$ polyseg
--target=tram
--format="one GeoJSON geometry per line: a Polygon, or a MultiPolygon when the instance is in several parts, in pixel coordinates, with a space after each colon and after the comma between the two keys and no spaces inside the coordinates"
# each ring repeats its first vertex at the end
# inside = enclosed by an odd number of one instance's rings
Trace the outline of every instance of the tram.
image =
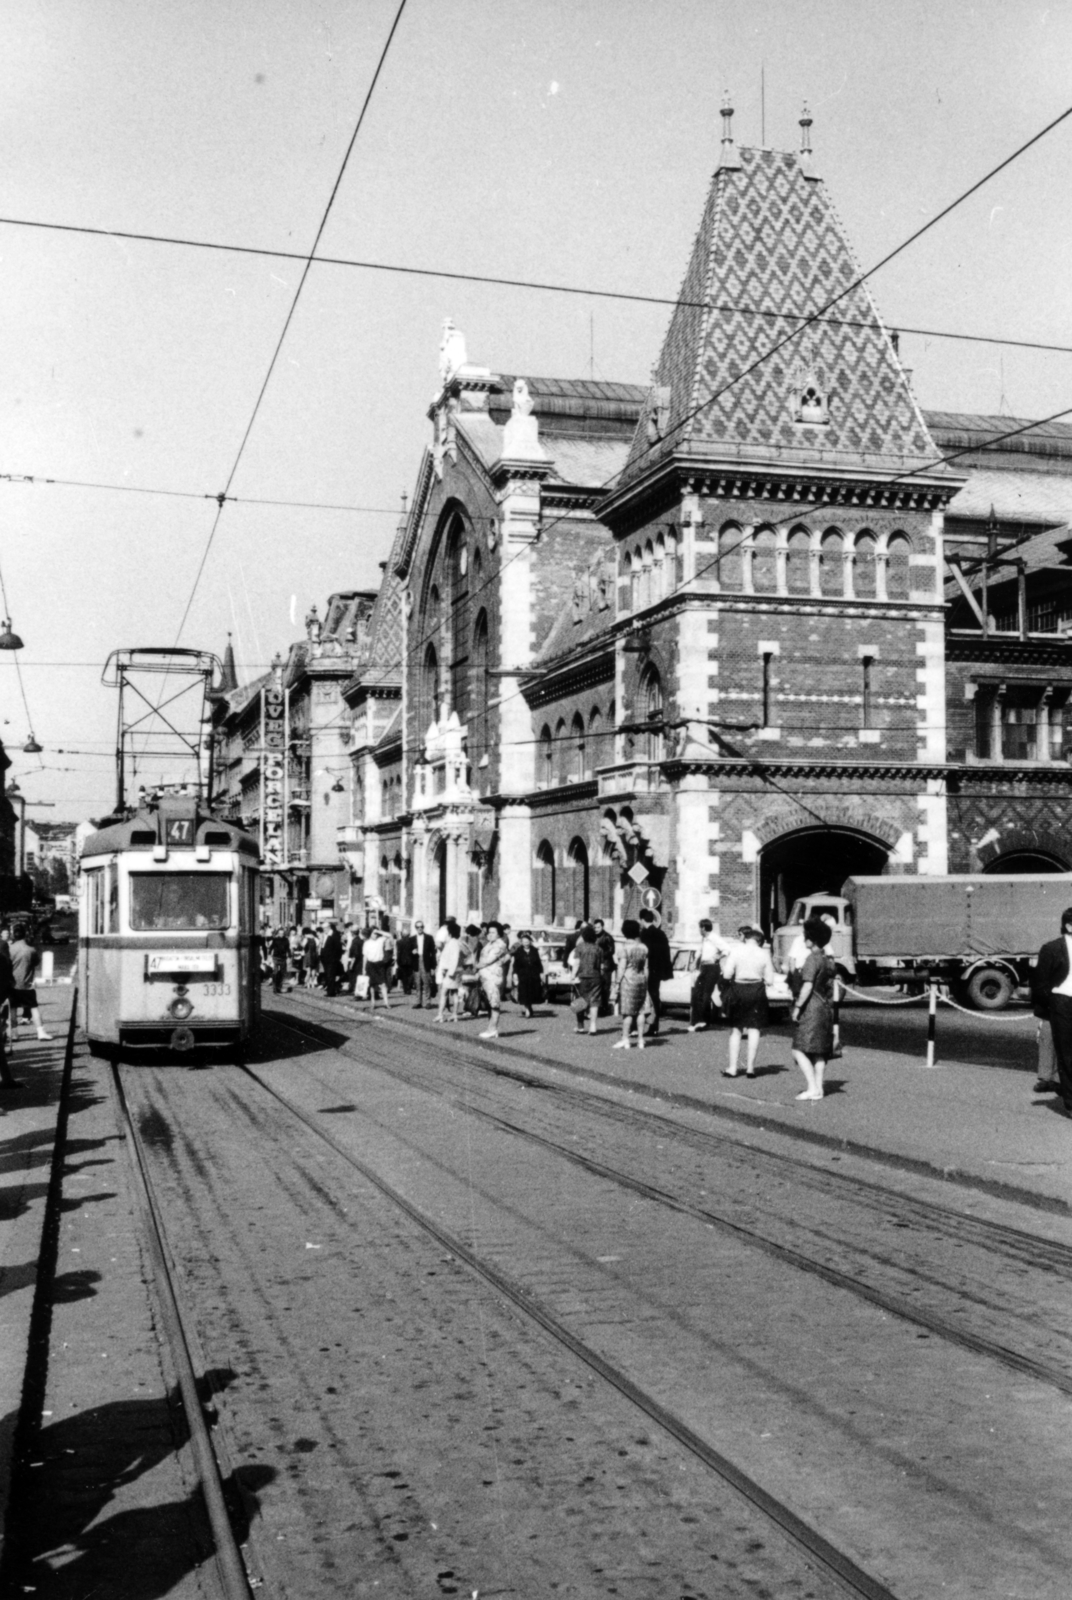
{"type": "Polygon", "coordinates": [[[117,1058],[123,1047],[148,1046],[179,1054],[211,1045],[241,1056],[259,1013],[260,978],[255,939],[258,913],[258,845],[250,835],[212,815],[194,796],[164,793],[141,804],[134,814],[92,833],[83,847],[81,863],[78,990],[80,1019],[92,1054],[117,1058]]]}

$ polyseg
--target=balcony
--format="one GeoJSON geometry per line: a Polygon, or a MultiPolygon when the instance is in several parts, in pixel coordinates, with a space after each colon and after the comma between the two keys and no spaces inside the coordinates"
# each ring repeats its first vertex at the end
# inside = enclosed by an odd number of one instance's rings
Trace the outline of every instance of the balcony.
{"type": "Polygon", "coordinates": [[[656,792],[668,788],[659,763],[651,762],[633,762],[600,769],[597,773],[599,798],[656,792]]]}

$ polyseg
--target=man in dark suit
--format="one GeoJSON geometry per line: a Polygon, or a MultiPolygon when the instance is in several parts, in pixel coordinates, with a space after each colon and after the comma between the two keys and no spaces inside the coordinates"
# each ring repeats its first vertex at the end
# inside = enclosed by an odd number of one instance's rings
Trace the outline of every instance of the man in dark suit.
{"type": "Polygon", "coordinates": [[[321,965],[324,977],[326,996],[333,997],[337,995],[343,956],[342,940],[337,924],[332,921],[321,951],[321,965]]]}
{"type": "Polygon", "coordinates": [[[418,920],[413,923],[413,932],[398,943],[398,965],[401,973],[404,962],[412,976],[412,986],[416,992],[415,1008],[420,1009],[426,1004],[431,1007],[436,963],[436,951],[434,938],[425,932],[423,922],[418,920]]]}
{"type": "Polygon", "coordinates": [[[1041,1018],[1048,1019],[1052,1033],[1059,1080],[1059,1090],[1066,1114],[1072,1115],[1072,906],[1061,915],[1061,935],[1041,946],[1032,974],[1031,989],[1034,1013],[1041,1018]]]}
{"type": "Polygon", "coordinates": [[[657,925],[654,913],[647,908],[639,912],[640,930],[640,942],[646,946],[648,954],[648,991],[654,1014],[652,1022],[646,1031],[649,1038],[658,1033],[662,1007],[660,992],[662,981],[673,976],[673,965],[668,937],[662,927],[657,925]]]}

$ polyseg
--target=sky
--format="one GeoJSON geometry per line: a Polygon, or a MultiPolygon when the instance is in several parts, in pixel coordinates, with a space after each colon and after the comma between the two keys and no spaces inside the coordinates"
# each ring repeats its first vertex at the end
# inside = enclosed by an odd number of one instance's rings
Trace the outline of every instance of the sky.
{"type": "MultiPolygon", "coordinates": [[[[0,16],[0,572],[17,634],[28,717],[11,653],[0,654],[0,733],[34,820],[75,820],[107,811],[114,799],[115,694],[100,683],[105,657],[119,647],[180,643],[221,653],[231,632],[242,682],[299,636],[307,609],[336,590],[374,586],[427,441],[443,318],[465,331],[470,361],[513,373],[648,382],[670,308],[325,264],[312,265],[252,427],[250,421],[302,273],[301,261],[79,234],[27,223],[157,234],[208,243],[307,253],[314,242],[399,0],[190,0],[146,7],[141,0],[7,0],[0,16]],[[238,460],[237,472],[206,557],[217,501],[238,460]],[[31,726],[44,754],[22,753],[31,726]]],[[[482,274],[673,299],[680,285],[719,149],[721,97],[731,94],[737,142],[796,149],[802,101],[811,106],[815,163],[866,269],[1072,104],[1072,8],[1012,0],[942,6],[899,0],[407,0],[330,213],[318,252],[387,266],[482,274]]],[[[1072,344],[1071,117],[870,281],[877,308],[890,326],[1072,344]]],[[[1041,417],[1072,406],[1072,357],[907,333],[900,348],[923,407],[1041,417]]]]}

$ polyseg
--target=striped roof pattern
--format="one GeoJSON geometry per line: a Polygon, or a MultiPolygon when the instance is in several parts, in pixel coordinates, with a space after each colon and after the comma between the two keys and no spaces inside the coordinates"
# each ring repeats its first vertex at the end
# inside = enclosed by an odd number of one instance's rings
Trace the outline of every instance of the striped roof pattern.
{"type": "Polygon", "coordinates": [[[739,169],[721,167],[716,173],[653,382],[670,390],[668,416],[658,445],[650,447],[646,417],[638,424],[624,478],[633,477],[671,449],[700,453],[722,449],[799,460],[823,453],[824,463],[877,465],[876,459],[916,465],[937,454],[866,284],[850,288],[860,271],[823,183],[807,178],[796,154],[741,148],[739,169]],[[828,422],[815,425],[794,421],[793,391],[813,384],[828,399],[828,422]],[[766,352],[843,290],[849,290],[834,308],[769,357],[766,352]]]}

